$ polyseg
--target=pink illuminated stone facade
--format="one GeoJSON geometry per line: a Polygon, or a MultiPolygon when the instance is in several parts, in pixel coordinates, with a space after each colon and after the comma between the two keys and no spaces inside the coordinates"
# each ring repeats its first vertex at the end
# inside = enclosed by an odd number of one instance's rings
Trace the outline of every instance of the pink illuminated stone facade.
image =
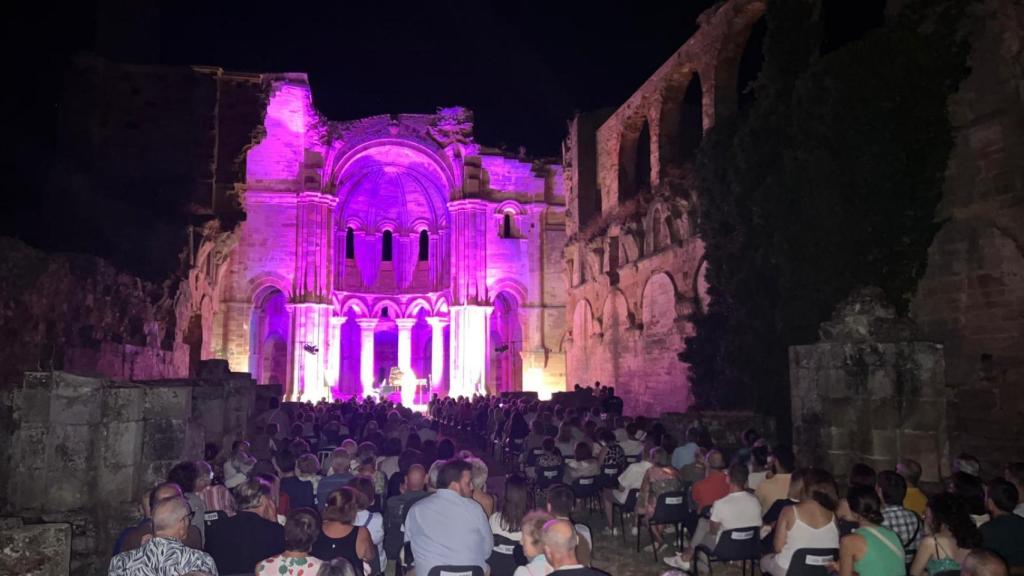
{"type": "Polygon", "coordinates": [[[348,122],[327,121],[316,112],[305,75],[291,74],[263,77],[268,91],[263,138],[247,152],[245,181],[238,193],[247,216],[224,268],[220,304],[215,308],[213,355],[227,358],[232,369],[251,372],[257,382],[283,384],[287,398],[304,400],[361,395],[380,385],[394,366],[430,382],[430,391],[448,395],[531,390],[545,396],[565,388],[565,361],[560,346],[565,324],[564,278],[561,252],[565,242],[564,197],[561,167],[556,163],[527,161],[478,145],[472,138],[472,113],[460,108],[440,109],[437,114],[379,116],[348,122]]]}

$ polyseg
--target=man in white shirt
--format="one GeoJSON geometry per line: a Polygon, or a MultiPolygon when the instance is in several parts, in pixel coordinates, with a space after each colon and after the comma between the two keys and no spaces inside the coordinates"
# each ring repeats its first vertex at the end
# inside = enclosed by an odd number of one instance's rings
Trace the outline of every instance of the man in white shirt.
{"type": "Polygon", "coordinates": [[[626,440],[620,442],[620,446],[622,447],[624,453],[627,458],[639,455],[643,452],[644,444],[638,437],[638,426],[634,423],[629,423],[626,428],[627,436],[628,436],[626,440]]]}
{"type": "Polygon", "coordinates": [[[741,528],[761,528],[762,512],[759,500],[746,489],[748,470],[745,464],[733,464],[728,471],[729,494],[715,501],[711,509],[710,520],[700,519],[689,547],[678,555],[664,558],[666,564],[689,572],[694,550],[697,545],[703,545],[713,550],[717,543],[718,536],[725,531],[741,528]]]}
{"type": "Polygon", "coordinates": [[[607,524],[604,533],[614,535],[616,531],[613,521],[613,501],[621,506],[625,503],[631,490],[639,490],[647,471],[653,465],[649,458],[649,454],[644,454],[642,460],[628,465],[618,478],[618,488],[602,491],[604,512],[607,524]]]}

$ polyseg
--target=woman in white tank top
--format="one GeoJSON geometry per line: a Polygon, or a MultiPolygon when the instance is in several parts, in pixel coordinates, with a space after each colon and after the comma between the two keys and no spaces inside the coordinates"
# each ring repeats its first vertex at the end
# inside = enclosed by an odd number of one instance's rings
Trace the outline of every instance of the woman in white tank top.
{"type": "Polygon", "coordinates": [[[834,513],[838,503],[838,491],[833,476],[824,470],[809,469],[801,472],[803,484],[798,503],[784,509],[779,518],[773,542],[775,553],[764,557],[761,562],[761,572],[775,576],[785,576],[794,554],[799,549],[823,548],[828,549],[839,548],[839,535],[834,513]]]}

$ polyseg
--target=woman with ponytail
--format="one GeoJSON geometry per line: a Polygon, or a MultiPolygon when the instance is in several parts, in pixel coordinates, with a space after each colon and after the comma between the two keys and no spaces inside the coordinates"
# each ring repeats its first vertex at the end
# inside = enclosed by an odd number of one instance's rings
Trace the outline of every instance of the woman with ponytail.
{"type": "Polygon", "coordinates": [[[856,574],[864,576],[906,576],[905,553],[901,541],[895,532],[882,526],[881,500],[873,488],[861,485],[852,485],[848,491],[846,499],[849,508],[847,520],[853,522],[858,526],[854,532],[842,538],[840,545],[840,556],[837,569],[840,576],[852,576],[856,574]]]}
{"type": "Polygon", "coordinates": [[[802,488],[798,494],[792,494],[799,500],[796,504],[785,507],[782,511],[775,527],[773,545],[774,553],[764,557],[761,562],[762,573],[783,576],[787,573],[794,552],[802,548],[839,548],[839,535],[835,520],[835,512],[838,502],[838,490],[834,479],[831,474],[823,470],[811,468],[795,471],[792,478],[798,479],[802,488]]]}

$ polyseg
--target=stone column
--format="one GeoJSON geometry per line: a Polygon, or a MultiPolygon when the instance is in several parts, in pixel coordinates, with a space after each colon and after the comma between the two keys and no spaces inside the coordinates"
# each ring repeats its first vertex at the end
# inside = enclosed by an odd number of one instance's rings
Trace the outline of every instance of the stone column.
{"type": "Polygon", "coordinates": [[[361,329],[360,381],[362,386],[361,396],[365,396],[373,388],[375,375],[374,370],[375,355],[374,348],[374,330],[378,320],[375,318],[363,318],[355,320],[361,329]]]}
{"type": "Polygon", "coordinates": [[[398,330],[398,366],[404,374],[408,374],[412,372],[411,363],[411,331],[417,320],[409,318],[395,319],[398,330]]]}
{"type": "Polygon", "coordinates": [[[333,391],[338,388],[340,381],[341,360],[340,356],[341,350],[341,346],[342,328],[347,318],[346,316],[331,316],[330,321],[330,329],[327,353],[327,380],[333,397],[333,391]]]}
{"type": "Polygon", "coordinates": [[[438,386],[444,376],[444,335],[443,331],[444,327],[448,325],[448,319],[441,317],[430,317],[425,318],[432,329],[431,382],[431,386],[438,386]]]}

